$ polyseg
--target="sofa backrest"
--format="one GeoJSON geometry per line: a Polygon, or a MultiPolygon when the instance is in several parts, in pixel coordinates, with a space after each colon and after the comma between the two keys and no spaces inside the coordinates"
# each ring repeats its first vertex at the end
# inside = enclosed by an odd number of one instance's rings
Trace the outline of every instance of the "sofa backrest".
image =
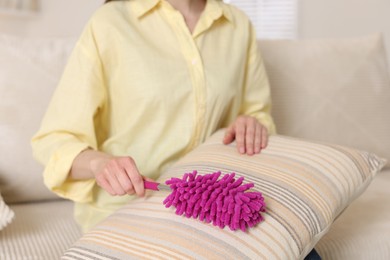
{"type": "Polygon", "coordinates": [[[7,203],[53,199],[57,198],[43,185],[42,174],[42,168],[32,157],[30,142],[31,137],[37,131],[52,94],[56,86],[68,57],[75,43],[75,39],[34,39],[0,34],[0,137],[0,191],[7,203]]]}
{"type": "Polygon", "coordinates": [[[273,105],[272,113],[275,121],[278,134],[303,138],[338,144],[373,152],[390,161],[390,81],[389,72],[383,40],[380,34],[346,39],[286,40],[261,40],[259,44],[271,86],[273,105]]]}

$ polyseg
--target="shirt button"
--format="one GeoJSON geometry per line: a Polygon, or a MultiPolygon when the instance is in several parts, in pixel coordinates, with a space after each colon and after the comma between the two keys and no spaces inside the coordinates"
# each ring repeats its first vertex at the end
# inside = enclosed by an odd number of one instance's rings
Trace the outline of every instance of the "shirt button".
{"type": "Polygon", "coordinates": [[[196,65],[197,61],[197,59],[196,58],[192,60],[192,65],[196,65]]]}

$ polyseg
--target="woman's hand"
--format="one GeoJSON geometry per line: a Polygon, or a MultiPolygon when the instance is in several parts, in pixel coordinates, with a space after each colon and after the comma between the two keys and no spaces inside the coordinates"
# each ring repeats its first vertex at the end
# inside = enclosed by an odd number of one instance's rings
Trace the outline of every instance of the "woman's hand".
{"type": "Polygon", "coordinates": [[[268,141],[268,131],[256,118],[248,116],[239,116],[227,129],[223,141],[224,144],[229,144],[236,140],[237,149],[240,154],[245,154],[251,155],[260,153],[262,149],[266,148],[268,141]]]}
{"type": "Polygon", "coordinates": [[[95,178],[98,185],[113,196],[120,195],[129,195],[136,194],[139,196],[144,196],[145,192],[144,185],[144,180],[153,181],[152,179],[142,176],[139,171],[134,160],[130,157],[127,156],[123,157],[117,157],[98,151],[87,149],[80,153],[74,160],[71,171],[71,177],[75,179],[88,179],[95,178]]]}
{"type": "MultiPolygon", "coordinates": [[[[134,161],[131,157],[112,157],[108,158],[100,158],[96,160],[91,160],[91,169],[94,173],[97,184],[109,193],[114,196],[119,195],[121,196],[126,194],[131,195],[136,194],[141,197],[145,195],[144,183],[144,179],[148,179],[141,175],[134,161]]],[[[148,180],[153,181],[149,179],[148,180]]]]}

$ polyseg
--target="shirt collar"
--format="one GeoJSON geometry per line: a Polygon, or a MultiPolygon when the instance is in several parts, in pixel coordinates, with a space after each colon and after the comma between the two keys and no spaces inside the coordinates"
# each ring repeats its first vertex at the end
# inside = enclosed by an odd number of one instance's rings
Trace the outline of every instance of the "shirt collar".
{"type": "Polygon", "coordinates": [[[217,13],[216,18],[218,18],[222,16],[228,20],[229,22],[233,23],[233,18],[232,14],[230,10],[226,4],[224,4],[222,0],[208,0],[208,3],[213,11],[213,12],[217,13]]]}
{"type": "Polygon", "coordinates": [[[140,18],[145,15],[150,11],[156,7],[162,0],[134,0],[135,2],[133,8],[133,10],[138,18],[140,18]]]}
{"type": "MultiPolygon", "coordinates": [[[[210,14],[214,17],[212,18],[217,19],[223,16],[228,20],[228,21],[233,22],[233,18],[231,12],[227,7],[222,1],[223,0],[208,0],[206,8],[209,7],[210,9],[210,14]]],[[[134,0],[135,2],[133,8],[134,11],[137,17],[140,18],[147,14],[147,13],[151,11],[160,4],[163,0],[134,0]]]]}

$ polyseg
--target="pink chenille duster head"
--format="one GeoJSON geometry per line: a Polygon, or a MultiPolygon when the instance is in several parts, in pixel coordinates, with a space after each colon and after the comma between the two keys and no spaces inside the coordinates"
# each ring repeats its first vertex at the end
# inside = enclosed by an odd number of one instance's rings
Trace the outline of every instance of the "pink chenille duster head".
{"type": "Polygon", "coordinates": [[[234,173],[224,175],[220,180],[221,172],[216,172],[211,174],[199,175],[195,172],[185,174],[181,179],[177,178],[173,178],[165,182],[170,186],[172,192],[164,201],[165,206],[168,208],[172,206],[176,207],[176,214],[185,216],[188,218],[198,218],[202,221],[210,223],[221,228],[227,226],[232,230],[240,229],[246,231],[248,227],[253,227],[264,219],[260,213],[265,211],[265,204],[263,196],[260,192],[252,191],[247,191],[255,185],[252,183],[243,184],[244,178],[242,177],[235,179],[234,173]]]}

